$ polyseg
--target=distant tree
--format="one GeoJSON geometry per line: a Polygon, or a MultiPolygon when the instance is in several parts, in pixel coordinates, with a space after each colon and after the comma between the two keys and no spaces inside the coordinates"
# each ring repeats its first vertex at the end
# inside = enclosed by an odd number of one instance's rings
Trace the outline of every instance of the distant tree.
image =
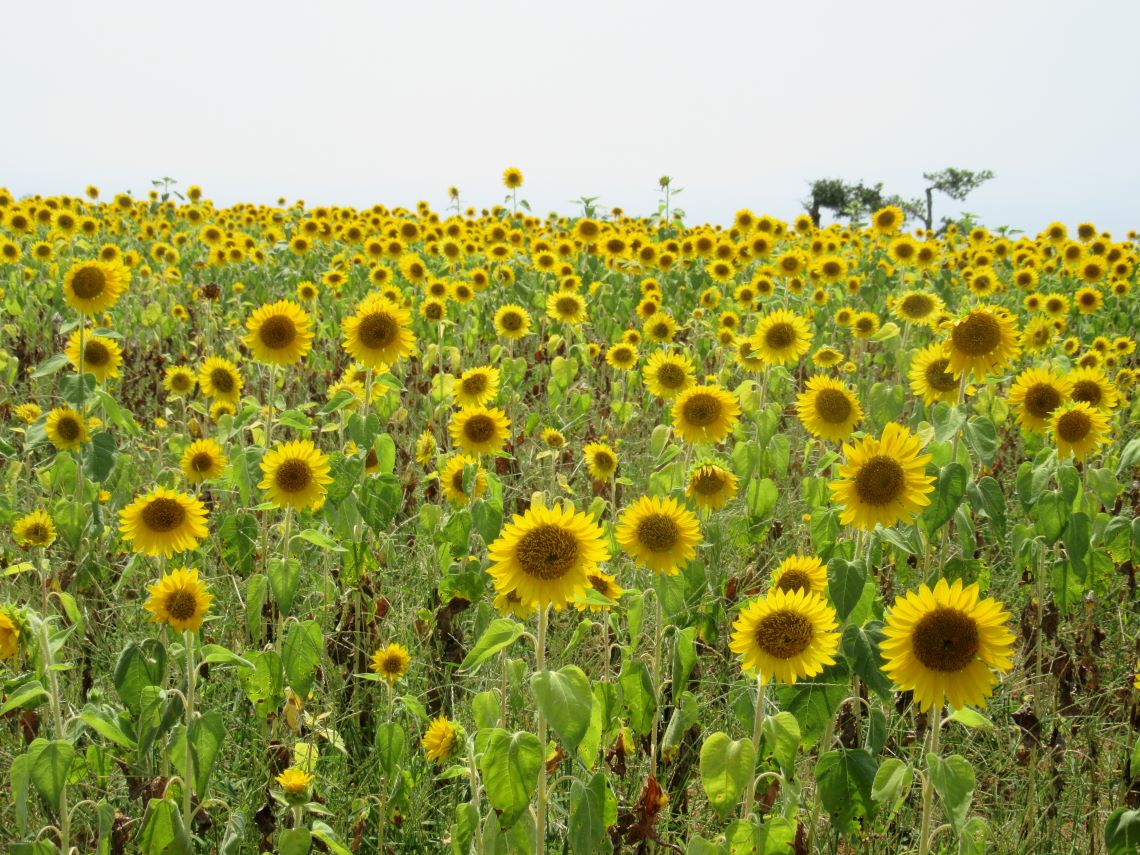
{"type": "MultiPolygon", "coordinates": [[[[928,230],[933,230],[933,192],[937,191],[961,202],[972,192],[995,175],[989,170],[977,172],[949,167],[941,172],[924,173],[924,177],[930,184],[925,190],[925,199],[906,199],[896,194],[885,195],[882,182],[870,185],[863,182],[849,183],[837,178],[817,179],[809,184],[809,197],[801,203],[818,228],[824,210],[832,211],[835,216],[845,218],[855,224],[863,223],[864,216],[889,205],[897,206],[910,218],[923,221],[928,230]]],[[[951,221],[944,219],[944,224],[951,221]]]]}
{"type": "Polygon", "coordinates": [[[838,216],[847,216],[846,211],[851,206],[852,196],[856,189],[855,185],[850,185],[837,178],[826,178],[816,180],[809,185],[809,198],[802,203],[816,227],[820,226],[822,210],[826,209],[831,211],[838,216]]]}
{"type": "MultiPolygon", "coordinates": [[[[967,196],[987,181],[994,178],[994,173],[988,169],[977,172],[955,168],[948,168],[938,172],[923,173],[923,177],[930,183],[925,190],[925,209],[921,216],[927,230],[933,230],[933,192],[938,191],[957,201],[964,201],[967,196]]],[[[943,217],[944,225],[950,221],[943,217]]]]}

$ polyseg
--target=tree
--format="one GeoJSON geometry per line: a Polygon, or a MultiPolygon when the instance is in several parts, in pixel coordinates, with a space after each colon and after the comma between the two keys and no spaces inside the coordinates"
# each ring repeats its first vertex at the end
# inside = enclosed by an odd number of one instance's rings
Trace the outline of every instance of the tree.
{"type": "Polygon", "coordinates": [[[828,209],[839,215],[843,215],[850,203],[855,187],[835,178],[825,178],[816,180],[810,184],[810,198],[802,202],[816,227],[820,225],[822,209],[828,209]]]}
{"type": "MultiPolygon", "coordinates": [[[[977,172],[955,168],[948,168],[938,172],[923,173],[923,177],[931,184],[925,188],[925,210],[922,216],[927,230],[933,230],[933,216],[932,207],[934,190],[940,192],[957,201],[964,201],[967,196],[987,181],[994,178],[994,173],[988,169],[977,172]]],[[[950,221],[943,218],[944,225],[950,221]]]]}

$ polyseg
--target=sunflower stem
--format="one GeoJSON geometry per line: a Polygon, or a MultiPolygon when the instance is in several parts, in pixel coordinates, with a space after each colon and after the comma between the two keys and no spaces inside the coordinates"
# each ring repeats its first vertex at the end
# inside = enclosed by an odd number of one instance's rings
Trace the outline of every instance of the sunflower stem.
{"type": "MultiPolygon", "coordinates": [[[[546,786],[547,782],[546,756],[547,740],[547,725],[545,717],[540,707],[538,715],[538,736],[540,744],[541,761],[538,780],[536,822],[536,855],[544,855],[545,847],[547,804],[546,786]]],[[[548,614],[548,606],[542,605],[539,610],[536,644],[536,667],[539,672],[545,671],[545,655],[548,614]]]]}
{"type": "Polygon", "coordinates": [[[271,447],[272,431],[273,427],[276,372],[277,367],[275,363],[271,363],[269,368],[268,377],[268,391],[267,412],[265,426],[265,446],[267,450],[271,447]]]}
{"type": "MultiPolygon", "coordinates": [[[[46,614],[38,620],[38,633],[41,650],[43,671],[48,675],[50,694],[49,700],[55,730],[56,740],[65,740],[65,732],[58,676],[54,661],[48,629],[46,614]]],[[[60,851],[65,855],[70,854],[70,812],[68,806],[66,780],[60,788],[59,819],[60,851]]]]}
{"type": "MultiPolygon", "coordinates": [[[[930,850],[930,829],[934,788],[932,776],[929,769],[923,784],[923,798],[919,837],[919,855],[927,855],[930,850]]],[[[942,710],[940,703],[936,703],[928,715],[928,725],[930,729],[930,738],[929,753],[938,757],[939,749],[942,710]]]]}
{"type": "MultiPolygon", "coordinates": [[[[764,710],[767,680],[763,674],[757,674],[757,690],[754,713],[752,741],[757,758],[759,754],[765,716],[764,710]]],[[[754,762],[753,767],[745,793],[743,818],[747,821],[751,813],[754,801],[757,779],[754,762]]]]}
{"type": "Polygon", "coordinates": [[[83,487],[83,446],[82,437],[83,431],[86,427],[86,405],[84,367],[86,315],[80,312],[79,321],[79,355],[78,366],[79,400],[78,413],[80,440],[76,453],[77,458],[76,477],[76,495],[77,501],[82,501],[83,487]]]}
{"type": "Polygon", "coordinates": [[[664,637],[664,614],[659,592],[654,587],[653,591],[655,606],[655,631],[653,657],[653,667],[651,676],[654,688],[654,700],[656,706],[652,721],[651,744],[651,762],[650,775],[655,778],[657,774],[658,748],[658,738],[660,711],[660,702],[659,695],[663,689],[662,668],[662,649],[664,637]]]}
{"type": "Polygon", "coordinates": [[[186,679],[185,754],[185,763],[183,787],[183,824],[187,834],[192,836],[191,824],[193,815],[193,761],[191,731],[195,708],[196,668],[194,661],[194,633],[190,630],[183,630],[186,662],[186,679]]]}

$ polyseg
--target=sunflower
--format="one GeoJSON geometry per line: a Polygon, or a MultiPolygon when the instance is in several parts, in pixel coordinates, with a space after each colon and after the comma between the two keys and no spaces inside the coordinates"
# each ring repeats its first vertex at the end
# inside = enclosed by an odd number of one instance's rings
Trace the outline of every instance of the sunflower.
{"type": "Polygon", "coordinates": [[[457,404],[463,407],[477,407],[485,405],[496,398],[499,392],[500,380],[500,373],[498,368],[486,365],[468,369],[462,373],[454,385],[453,392],[457,404]]]}
{"type": "Polygon", "coordinates": [[[598,481],[604,482],[609,480],[617,470],[618,464],[616,453],[609,445],[602,443],[591,443],[584,446],[583,453],[587,468],[591,476],[598,481]]]}
{"type": "Polygon", "coordinates": [[[452,416],[449,428],[453,442],[464,450],[476,454],[494,454],[501,450],[509,436],[510,422],[503,409],[480,407],[464,407],[452,416]]]}
{"type": "Polygon", "coordinates": [[[914,394],[922,397],[927,406],[939,401],[944,401],[952,404],[957,402],[961,383],[950,371],[950,359],[945,353],[943,345],[935,343],[928,346],[917,354],[912,361],[908,373],[911,388],[914,394]]]}
{"type": "Polygon", "coordinates": [[[671,412],[674,429],[684,442],[695,443],[705,442],[714,444],[719,442],[731,433],[740,416],[739,402],[736,397],[717,385],[690,387],[676,397],[671,412]]]}
{"type": "Polygon", "coordinates": [[[281,786],[286,799],[291,804],[304,804],[309,798],[309,788],[314,778],[312,774],[294,766],[286,769],[273,779],[281,786]]]}
{"type": "Polygon", "coordinates": [[[877,333],[880,327],[880,321],[878,317],[874,312],[866,311],[856,313],[851,324],[851,328],[852,332],[857,338],[865,340],[869,339],[877,333]]]}
{"type": "Polygon", "coordinates": [[[19,651],[19,641],[21,634],[21,630],[18,624],[18,617],[14,619],[7,609],[0,609],[0,661],[13,659],[19,651]]]}
{"type": "Polygon", "coordinates": [[[431,430],[424,429],[417,439],[415,447],[415,458],[417,462],[424,466],[429,465],[436,454],[437,448],[434,435],[431,430]]]}
{"type": "Polygon", "coordinates": [[[206,438],[194,441],[185,449],[180,462],[180,466],[184,475],[189,483],[196,484],[217,478],[226,470],[226,459],[221,448],[215,440],[206,438]]]}
{"type": "Polygon", "coordinates": [[[812,357],[812,361],[817,367],[826,368],[833,367],[843,361],[843,354],[829,346],[823,346],[815,351],[812,357]]]}
{"type": "Polygon", "coordinates": [[[42,409],[35,402],[29,402],[15,406],[13,411],[16,417],[23,423],[29,425],[37,421],[42,414],[42,409]]]}
{"type": "Polygon", "coordinates": [[[309,352],[313,338],[310,315],[293,301],[285,300],[259,307],[246,322],[248,333],[241,339],[257,360],[277,365],[288,365],[298,362],[309,352]]]}
{"type": "Polygon", "coordinates": [[[667,313],[659,312],[647,320],[643,325],[644,335],[649,341],[660,344],[673,341],[679,328],[675,319],[667,313]]]}
{"type": "Polygon", "coordinates": [[[185,366],[177,365],[169,366],[165,369],[163,384],[172,397],[180,397],[188,395],[194,390],[196,378],[193,372],[185,366]]]}
{"type": "Polygon", "coordinates": [[[784,559],[773,573],[770,584],[770,589],[778,589],[788,592],[800,590],[822,596],[827,583],[827,573],[825,565],[818,556],[812,555],[795,554],[784,559]]]}
{"type": "Polygon", "coordinates": [[[384,647],[377,649],[372,656],[370,669],[391,686],[404,676],[410,662],[410,654],[406,647],[398,643],[391,643],[384,647]]]}
{"type": "Polygon", "coordinates": [[[512,615],[521,619],[526,619],[534,613],[537,607],[525,605],[514,590],[497,594],[493,601],[493,607],[503,615],[512,615]]]}
{"type": "Polygon", "coordinates": [[[412,352],[415,336],[410,329],[411,315],[403,308],[379,295],[372,295],[358,304],[355,314],[345,318],[341,324],[344,337],[343,346],[356,361],[368,368],[386,368],[412,352]]]}
{"type": "Polygon", "coordinates": [[[1071,398],[1075,401],[1083,401],[1091,407],[1105,412],[1109,412],[1116,408],[1119,402],[1119,394],[1114,384],[1109,379],[1102,368],[1096,367],[1077,368],[1070,376],[1072,387],[1071,398]]]}
{"type": "Polygon", "coordinates": [[[874,212],[871,219],[871,227],[877,235],[887,235],[894,234],[902,227],[904,220],[904,212],[897,206],[889,205],[874,212]]]}
{"type": "Polygon", "coordinates": [[[994,672],[1008,672],[1012,667],[1012,649],[1015,637],[1004,625],[1010,616],[1001,603],[991,598],[979,601],[979,585],[964,586],[961,578],[950,584],[941,578],[932,590],[925,585],[896,599],[886,618],[881,653],[884,660],[883,671],[901,691],[912,691],[920,710],[925,712],[936,705],[940,708],[947,700],[956,709],[984,705],[998,679],[994,672]]]}
{"type": "Polygon", "coordinates": [[[75,450],[90,441],[88,427],[78,412],[67,406],[54,408],[48,415],[45,424],[45,431],[48,438],[57,449],[64,450],[75,450]]]}
{"type": "Polygon", "coordinates": [[[920,454],[921,441],[898,423],[887,424],[880,439],[868,436],[842,447],[847,461],[838,469],[841,480],[831,482],[829,486],[833,499],[843,506],[839,522],[869,530],[880,524],[887,528],[900,521],[908,521],[924,507],[930,504],[928,494],[932,492],[934,478],[925,474],[925,466],[931,459],[931,454],[920,454]]]}
{"type": "Polygon", "coordinates": [[[610,346],[607,350],[605,360],[610,366],[621,371],[627,371],[635,367],[639,359],[637,348],[625,343],[620,343],[610,346]]]}
{"type": "Polygon", "coordinates": [[[444,763],[452,754],[457,738],[457,725],[442,714],[431,722],[421,741],[423,747],[428,760],[438,764],[444,763]]]}
{"type": "Polygon", "coordinates": [[[710,510],[715,510],[721,508],[736,495],[738,488],[737,478],[732,472],[714,463],[701,463],[694,467],[689,476],[685,491],[686,497],[693,501],[698,507],[710,510]]]}
{"type": "Polygon", "coordinates": [[[1055,408],[1050,419],[1050,427],[1060,458],[1071,456],[1078,460],[1083,460],[1099,445],[1111,442],[1108,420],[1102,412],[1081,401],[1073,401],[1055,408]]]}
{"type": "Polygon", "coordinates": [[[664,400],[670,400],[694,384],[695,368],[687,355],[657,349],[649,358],[643,371],[644,382],[650,393],[664,400]]]}
{"type": "Polygon", "coordinates": [[[804,319],[798,315],[783,309],[778,309],[762,318],[750,340],[755,355],[769,365],[782,365],[795,362],[809,349],[812,336],[804,319]]]}
{"type": "Polygon", "coordinates": [[[228,415],[232,416],[236,414],[236,410],[234,404],[227,401],[217,400],[211,405],[209,413],[211,419],[216,425],[224,415],[228,415]]]}
{"type": "Polygon", "coordinates": [[[531,324],[530,314],[523,307],[513,304],[507,304],[498,309],[494,317],[494,325],[498,335],[511,340],[517,340],[527,335],[531,324]]]}
{"type": "Polygon", "coordinates": [[[114,305],[130,282],[130,272],[123,264],[117,261],[89,260],[73,264],[65,275],[63,289],[67,304],[81,313],[91,315],[106,311],[114,305]]]}
{"type": "Polygon", "coordinates": [[[459,454],[451,457],[446,463],[440,475],[445,497],[461,508],[470,501],[478,499],[485,493],[487,486],[487,477],[476,458],[469,455],[459,454]]]}
{"type": "Polygon", "coordinates": [[[28,548],[36,547],[43,548],[49,547],[56,538],[56,529],[53,520],[49,514],[40,508],[18,519],[13,525],[12,531],[15,541],[21,546],[28,548]]]}
{"type": "Polygon", "coordinates": [[[1054,411],[1072,396],[1073,385],[1070,379],[1057,374],[1048,368],[1031,368],[1020,373],[1010,387],[1009,399],[1017,416],[1017,420],[1024,430],[1033,433],[1043,433],[1050,423],[1050,419],[1054,411]]]}
{"type": "Polygon", "coordinates": [[[575,608],[580,611],[598,612],[608,610],[611,606],[590,599],[587,593],[591,590],[612,603],[616,603],[624,593],[624,589],[617,583],[615,577],[598,570],[596,570],[587,574],[588,587],[586,595],[571,601],[575,608]]]}
{"type": "Polygon", "coordinates": [[[949,369],[957,378],[969,373],[978,381],[984,380],[987,374],[999,370],[1018,354],[1017,329],[1009,315],[1004,311],[987,305],[976,309],[951,324],[948,337],[944,345],[944,353],[950,358],[949,369]]]}
{"type": "Polygon", "coordinates": [[[1085,286],[1078,290],[1075,295],[1075,304],[1078,310],[1082,314],[1090,314],[1099,310],[1103,303],[1103,295],[1101,291],[1094,287],[1085,286]]]}
{"type": "Polygon", "coordinates": [[[559,449],[563,447],[566,441],[563,433],[555,428],[545,427],[541,432],[540,437],[543,443],[550,449],[559,449]]]}
{"type": "Polygon", "coordinates": [[[81,351],[81,332],[77,330],[71,334],[66,354],[72,365],[79,369],[81,360],[83,372],[94,376],[97,382],[103,383],[107,378],[119,377],[122,355],[119,346],[114,340],[106,337],[89,334],[83,338],[81,351]]]}
{"type": "Polygon", "coordinates": [[[546,302],[546,310],[548,317],[575,325],[586,321],[588,317],[584,299],[576,293],[565,291],[558,291],[549,295],[546,302]]]}
{"type": "Polygon", "coordinates": [[[931,326],[934,320],[945,307],[943,301],[935,294],[926,291],[912,290],[901,294],[892,304],[892,312],[898,320],[927,326],[931,326]]]}
{"type": "Polygon", "coordinates": [[[176,631],[198,631],[213,599],[204,582],[200,580],[196,569],[179,568],[166,573],[156,582],[146,587],[150,595],[144,607],[151,615],[150,622],[166,624],[176,631]]]}
{"type": "Polygon", "coordinates": [[[137,498],[120,512],[120,531],[136,552],[152,556],[169,556],[174,553],[196,549],[208,533],[206,525],[207,512],[203,503],[196,498],[159,486],[146,495],[137,498]]]}
{"type": "Polygon", "coordinates": [[[733,625],[730,650],[742,656],[742,668],[765,683],[773,678],[790,685],[800,679],[819,675],[825,666],[835,664],[834,655],[838,648],[839,636],[835,611],[820,595],[797,588],[789,591],[773,587],[766,596],[754,599],[741,610],[733,625]]]}
{"type": "Polygon", "coordinates": [[[332,482],[328,457],[316,448],[309,439],[283,443],[279,443],[265,454],[260,463],[263,479],[257,486],[266,491],[268,500],[280,508],[318,508],[323,501],[327,491],[325,486],[332,482]]]}
{"type": "Polygon", "coordinates": [[[203,363],[198,374],[198,382],[204,394],[214,399],[236,404],[240,399],[244,381],[239,371],[234,363],[221,357],[209,357],[203,363]]]}
{"type": "Polygon", "coordinates": [[[571,599],[582,594],[587,584],[587,574],[610,558],[601,528],[592,517],[567,506],[556,504],[550,508],[532,505],[523,516],[516,515],[487,550],[492,564],[487,571],[499,593],[514,592],[524,606],[544,608],[551,605],[560,609],[571,599]]]}
{"type": "Polygon", "coordinates": [[[614,533],[616,539],[635,562],[657,573],[674,575],[696,555],[696,548],[702,541],[699,523],[691,511],[671,497],[664,498],[643,496],[623,511],[614,533]]]}
{"type": "Polygon", "coordinates": [[[515,190],[523,184],[523,174],[517,167],[509,167],[504,170],[502,178],[505,186],[509,189],[515,190]]]}
{"type": "Polygon", "coordinates": [[[857,397],[844,383],[823,375],[815,375],[808,380],[805,391],[797,397],[797,415],[807,431],[813,436],[829,440],[843,440],[849,437],[855,427],[863,419],[863,412],[857,397]]]}

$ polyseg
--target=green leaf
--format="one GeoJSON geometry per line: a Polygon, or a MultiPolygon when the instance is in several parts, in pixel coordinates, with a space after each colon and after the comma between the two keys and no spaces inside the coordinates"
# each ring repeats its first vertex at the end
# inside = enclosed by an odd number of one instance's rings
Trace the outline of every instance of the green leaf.
{"type": "Polygon", "coordinates": [[[61,808],[61,798],[75,754],[74,746],[69,742],[62,740],[55,740],[46,745],[32,763],[30,773],[31,781],[39,793],[58,817],[61,808]]]}
{"type": "Polygon", "coordinates": [[[138,844],[140,851],[145,855],[192,855],[192,844],[183,825],[181,813],[170,800],[151,799],[148,804],[138,844]]]}
{"type": "Polygon", "coordinates": [[[862,560],[849,561],[839,558],[833,558],[828,563],[827,568],[829,593],[838,617],[842,621],[846,619],[862,596],[866,578],[865,564],[862,560]]]}
{"type": "Polygon", "coordinates": [[[755,749],[750,739],[732,741],[724,732],[717,732],[705,739],[700,752],[700,770],[702,786],[712,806],[722,819],[735,809],[754,770],[756,758],[755,749]]]}
{"type": "MultiPolygon", "coordinates": [[[[225,515],[218,530],[219,537],[222,545],[222,557],[226,564],[239,576],[250,576],[254,567],[254,559],[259,531],[256,518],[252,513],[239,512],[225,515]]],[[[250,583],[256,578],[251,576],[250,583]]]]}
{"type": "Polygon", "coordinates": [[[326,534],[315,529],[306,529],[297,534],[297,537],[325,550],[340,553],[348,551],[335,540],[326,534]]]}
{"type": "Polygon", "coordinates": [[[509,733],[501,729],[489,730],[489,741],[478,763],[489,802],[501,813],[500,820],[507,826],[513,825],[526,811],[537,785],[539,770],[545,761],[543,749],[537,737],[532,734],[524,732],[509,733]]]}
{"type": "Polygon", "coordinates": [[[487,690],[476,694],[471,702],[472,714],[478,728],[491,728],[496,726],[502,717],[501,707],[499,701],[499,693],[487,690]]]}
{"type": "Polygon", "coordinates": [[[1129,810],[1122,807],[1113,811],[1107,822],[1105,830],[1105,845],[1109,855],[1134,855],[1140,848],[1140,810],[1129,810]]]}
{"type": "Polygon", "coordinates": [[[141,642],[131,642],[120,654],[114,670],[113,680],[117,693],[124,704],[131,712],[137,715],[140,709],[141,693],[144,687],[161,685],[165,679],[167,658],[165,647],[156,639],[149,639],[141,642]]]}
{"type": "Polygon", "coordinates": [[[786,776],[791,777],[801,742],[801,732],[799,724],[794,715],[786,711],[781,711],[772,715],[766,716],[762,725],[762,749],[773,756],[786,776]]]}
{"type": "Polygon", "coordinates": [[[572,664],[557,671],[542,671],[531,675],[530,684],[539,708],[545,716],[548,723],[572,755],[576,751],[590,724],[593,697],[589,679],[581,669],[572,664]]]}
{"type": "Polygon", "coordinates": [[[10,694],[7,701],[0,708],[0,716],[19,708],[32,709],[44,701],[50,699],[50,695],[38,680],[31,680],[21,685],[10,694]]]}
{"type": "Polygon", "coordinates": [[[576,779],[571,783],[568,834],[571,850],[576,855],[590,855],[602,851],[607,836],[605,818],[608,788],[604,773],[599,772],[592,777],[587,785],[576,779]]]}
{"type": "Polygon", "coordinates": [[[625,664],[619,677],[619,684],[623,690],[625,708],[629,714],[630,725],[634,732],[643,737],[650,733],[657,706],[653,683],[647,665],[640,660],[629,660],[625,664]]]}
{"type": "Polygon", "coordinates": [[[262,574],[256,574],[249,577],[246,587],[245,598],[245,617],[246,629],[250,639],[256,642],[260,639],[263,619],[263,610],[267,597],[269,586],[267,577],[262,574]]]}
{"type": "Polygon", "coordinates": [[[953,710],[947,718],[948,721],[955,721],[967,727],[975,729],[993,729],[994,725],[989,719],[976,710],[967,707],[953,710]]]}
{"type": "Polygon", "coordinates": [[[768,519],[775,507],[778,499],[778,492],[775,482],[769,478],[763,478],[758,480],[750,480],[746,492],[747,507],[752,518],[758,520],[768,519]]]}
{"type": "Polygon", "coordinates": [[[254,667],[250,661],[234,653],[225,647],[217,644],[206,644],[201,647],[201,662],[205,664],[234,665],[240,667],[254,667]]]}
{"type": "Polygon", "coordinates": [[[297,828],[285,829],[279,833],[278,842],[278,852],[282,855],[308,855],[312,845],[312,835],[308,828],[302,826],[297,828]]]}
{"type": "Polygon", "coordinates": [[[320,820],[313,820],[311,828],[313,837],[323,843],[333,855],[354,855],[354,853],[340,841],[333,829],[324,822],[320,820]]]}
{"type": "Polygon", "coordinates": [[[972,794],[975,787],[975,773],[968,761],[962,755],[952,755],[944,758],[932,753],[927,753],[928,773],[942,804],[946,818],[956,832],[964,826],[972,799],[972,794]]]}
{"type": "Polygon", "coordinates": [[[1045,492],[1039,496],[1031,512],[1031,516],[1035,523],[1035,531],[1046,540],[1047,544],[1052,545],[1060,538],[1068,524],[1071,513],[1071,503],[1065,501],[1062,495],[1056,492],[1045,492]]]}
{"type": "Polygon", "coordinates": [[[841,641],[841,650],[850,667],[866,684],[872,690],[887,702],[893,700],[893,689],[891,681],[883,674],[880,646],[884,638],[882,621],[872,620],[862,627],[849,625],[844,628],[841,641]]]}
{"type": "Polygon", "coordinates": [[[975,416],[968,420],[965,427],[964,436],[967,444],[981,463],[987,466],[992,463],[997,451],[998,445],[997,429],[993,421],[983,416],[975,416]]]}
{"type": "Polygon", "coordinates": [[[491,622],[464,659],[460,666],[460,670],[470,673],[474,672],[484,663],[500,651],[510,646],[521,636],[524,630],[523,626],[516,621],[502,618],[491,622]]]}
{"type": "Polygon", "coordinates": [[[85,457],[84,463],[85,469],[91,479],[100,483],[105,482],[114,467],[116,446],[114,437],[109,431],[99,431],[92,436],[89,450],[85,457]]]}
{"type": "Polygon", "coordinates": [[[474,528],[486,544],[492,543],[498,536],[502,526],[503,516],[502,510],[484,500],[480,499],[472,503],[470,510],[474,528]]]}
{"type": "Polygon", "coordinates": [[[324,646],[324,641],[319,624],[314,619],[298,623],[291,623],[287,632],[282,650],[282,662],[289,685],[299,698],[306,698],[311,688],[324,646]]]}
{"type": "Polygon", "coordinates": [[[840,749],[821,753],[815,767],[815,777],[818,783],[821,801],[837,826],[849,831],[857,827],[856,820],[862,818],[873,818],[876,807],[871,794],[877,772],[877,765],[873,757],[863,749],[840,749]]]}
{"type": "Polygon", "coordinates": [[[389,721],[378,725],[375,738],[375,742],[382,769],[389,778],[395,777],[406,746],[405,730],[397,723],[389,721]]]}
{"type": "Polygon", "coordinates": [[[265,718],[278,711],[284,702],[284,674],[280,656],[273,650],[251,652],[247,658],[253,664],[253,668],[241,668],[238,672],[238,680],[248,700],[253,703],[259,716],[265,718]]]}
{"type": "MultiPolygon", "coordinates": [[[[190,732],[191,755],[195,792],[199,797],[204,796],[215,759],[225,740],[226,728],[221,712],[212,709],[193,721],[190,732]]],[[[185,775],[186,735],[185,728],[181,727],[168,749],[168,758],[180,775],[185,775]]]]}
{"type": "Polygon", "coordinates": [[[105,738],[119,746],[132,751],[137,747],[136,743],[122,731],[116,722],[92,704],[87,704],[80,713],[78,717],[90,728],[105,738]]]}
{"type": "Polygon", "coordinates": [[[968,480],[968,474],[964,466],[956,462],[951,462],[942,468],[935,483],[931,503],[921,515],[927,530],[931,535],[952,519],[965,494],[968,480]]]}
{"type": "Polygon", "coordinates": [[[276,559],[269,561],[268,572],[269,585],[275,601],[282,614],[286,616],[290,613],[299,584],[301,571],[301,564],[297,559],[291,558],[287,560],[276,559]]]}
{"type": "Polygon", "coordinates": [[[810,680],[797,681],[794,685],[776,689],[780,708],[793,714],[802,729],[801,744],[805,749],[810,748],[819,740],[826,726],[850,691],[850,672],[846,665],[841,661],[810,680]]]}
{"type": "Polygon", "coordinates": [[[896,812],[906,798],[913,781],[913,770],[909,765],[897,758],[889,758],[881,764],[874,777],[871,793],[873,801],[886,811],[888,820],[896,812]]]}

